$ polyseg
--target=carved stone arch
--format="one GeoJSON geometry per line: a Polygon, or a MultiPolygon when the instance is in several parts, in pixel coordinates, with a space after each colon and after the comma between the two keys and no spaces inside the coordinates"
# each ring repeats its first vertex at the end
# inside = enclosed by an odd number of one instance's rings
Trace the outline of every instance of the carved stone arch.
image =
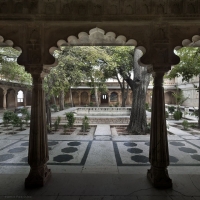
{"type": "Polygon", "coordinates": [[[15,49],[19,51],[21,51],[21,48],[16,46],[14,47],[13,44],[14,46],[14,42],[11,40],[4,40],[4,37],[0,35],[0,47],[12,47],[15,49]]]}
{"type": "MultiPolygon", "coordinates": [[[[53,55],[54,51],[57,50],[61,50],[61,47],[68,46],[137,46],[137,41],[134,39],[130,39],[127,41],[126,37],[123,35],[116,36],[116,33],[112,32],[107,32],[107,33],[102,29],[97,27],[92,29],[89,31],[89,35],[87,32],[80,32],[78,35],[78,37],[74,35],[68,36],[67,40],[61,39],[57,41],[57,47],[54,46],[49,49],[50,54],[53,55]]],[[[57,65],[57,60],[54,61],[56,62],[51,65],[46,65],[45,67],[46,69],[51,68],[57,65]]],[[[145,47],[141,46],[136,47],[139,48],[145,55],[146,50],[145,47]]],[[[140,65],[146,66],[148,65],[143,64],[139,59],[140,65]]]]}

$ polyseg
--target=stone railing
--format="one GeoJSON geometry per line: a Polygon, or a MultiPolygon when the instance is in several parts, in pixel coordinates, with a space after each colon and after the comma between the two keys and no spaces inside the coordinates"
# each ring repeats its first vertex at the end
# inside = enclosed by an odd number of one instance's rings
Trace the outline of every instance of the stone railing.
{"type": "Polygon", "coordinates": [[[98,107],[100,108],[92,107],[87,107],[83,108],[78,108],[75,112],[76,115],[77,113],[77,116],[85,116],[83,115],[92,116],[130,116],[131,110],[131,108],[129,107],[98,107]]]}

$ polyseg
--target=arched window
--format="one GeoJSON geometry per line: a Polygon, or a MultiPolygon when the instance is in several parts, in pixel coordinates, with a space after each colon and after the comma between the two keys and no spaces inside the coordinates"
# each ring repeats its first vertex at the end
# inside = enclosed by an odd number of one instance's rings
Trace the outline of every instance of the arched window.
{"type": "Polygon", "coordinates": [[[110,96],[110,101],[117,101],[118,99],[118,94],[116,92],[112,92],[110,96]]]}
{"type": "Polygon", "coordinates": [[[24,100],[23,90],[22,92],[21,89],[18,93],[17,98],[17,102],[23,102],[24,100]]]}

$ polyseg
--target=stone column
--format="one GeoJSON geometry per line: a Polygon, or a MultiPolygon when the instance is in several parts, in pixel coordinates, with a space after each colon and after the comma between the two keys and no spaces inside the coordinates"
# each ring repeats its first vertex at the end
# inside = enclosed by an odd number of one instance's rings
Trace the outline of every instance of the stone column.
{"type": "Polygon", "coordinates": [[[24,106],[25,108],[27,104],[26,97],[27,91],[24,91],[24,106]]]}
{"type": "Polygon", "coordinates": [[[18,96],[18,91],[15,90],[14,92],[15,98],[15,108],[17,108],[18,103],[17,94],[18,96]]]}
{"type": "Polygon", "coordinates": [[[108,107],[110,104],[110,100],[111,92],[109,92],[108,95],[108,107]]]}
{"type": "Polygon", "coordinates": [[[7,105],[6,101],[7,89],[3,89],[3,96],[4,94],[3,99],[3,109],[6,110],[7,105]]]}
{"type": "Polygon", "coordinates": [[[29,141],[28,162],[30,166],[30,171],[28,176],[25,180],[25,188],[39,187],[44,185],[45,183],[49,178],[51,174],[51,172],[47,167],[47,162],[49,158],[48,150],[47,137],[46,119],[45,102],[44,92],[42,87],[43,79],[40,74],[39,72],[37,73],[32,74],[33,80],[32,97],[31,118],[30,130],[29,141]]]}
{"type": "Polygon", "coordinates": [[[79,107],[81,104],[81,93],[80,92],[78,93],[79,97],[79,107]]]}
{"type": "Polygon", "coordinates": [[[156,72],[154,78],[154,83],[152,105],[151,127],[150,141],[150,145],[149,160],[151,164],[151,168],[148,171],[147,175],[149,179],[155,187],[160,188],[168,188],[172,187],[172,181],[169,177],[168,174],[167,167],[169,164],[169,156],[168,147],[167,130],[166,126],[165,109],[164,95],[163,80],[164,72],[156,72]]]}

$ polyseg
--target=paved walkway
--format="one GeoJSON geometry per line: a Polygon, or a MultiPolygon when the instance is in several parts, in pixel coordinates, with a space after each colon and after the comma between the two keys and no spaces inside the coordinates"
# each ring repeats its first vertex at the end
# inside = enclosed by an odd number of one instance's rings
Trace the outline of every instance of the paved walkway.
{"type": "Polygon", "coordinates": [[[173,189],[165,190],[158,190],[152,187],[146,177],[147,169],[151,168],[148,160],[149,148],[149,135],[122,135],[118,136],[115,131],[111,131],[110,126],[106,124],[99,124],[94,134],[90,133],[87,135],[57,135],[59,134],[48,135],[49,157],[48,166],[52,171],[52,178],[43,188],[32,190],[24,190],[24,180],[30,171],[27,162],[29,130],[24,131],[14,135],[0,134],[0,200],[7,199],[33,199],[38,200],[42,199],[55,200],[101,200],[146,200],[150,199],[161,200],[180,200],[200,200],[200,135],[194,135],[170,126],[170,131],[175,135],[168,135],[169,144],[170,164],[168,168],[169,174],[173,181],[173,189]]]}

